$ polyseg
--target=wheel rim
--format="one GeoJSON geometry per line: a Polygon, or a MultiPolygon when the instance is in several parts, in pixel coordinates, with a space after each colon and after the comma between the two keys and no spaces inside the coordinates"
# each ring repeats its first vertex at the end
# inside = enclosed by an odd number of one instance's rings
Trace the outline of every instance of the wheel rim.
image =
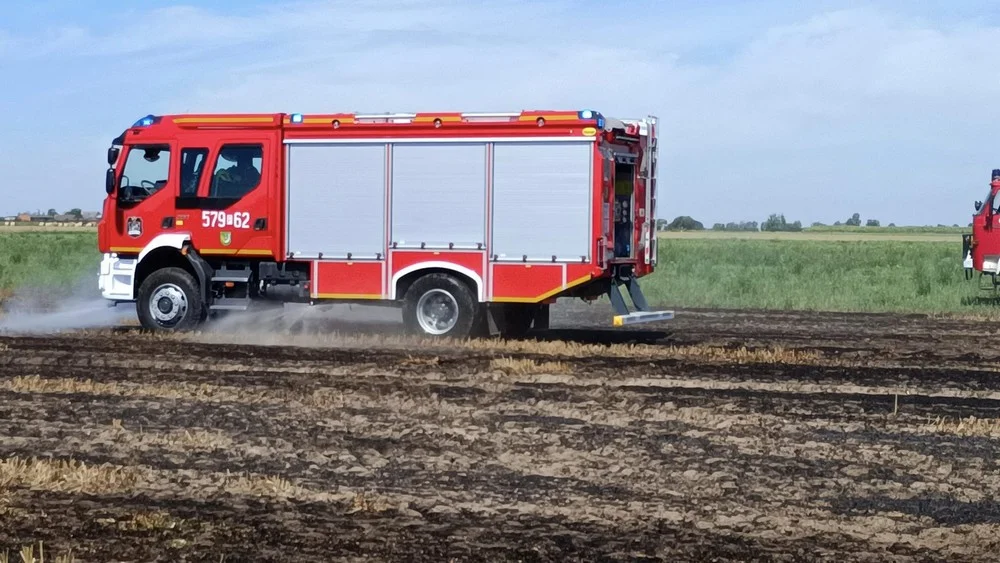
{"type": "Polygon", "coordinates": [[[442,289],[433,289],[423,294],[418,301],[416,309],[418,322],[422,330],[433,335],[440,335],[448,332],[457,324],[459,313],[459,307],[456,299],[452,294],[442,289]]]}
{"type": "Polygon", "coordinates": [[[149,312],[158,325],[165,327],[175,326],[184,318],[188,310],[188,302],[185,294],[176,284],[163,284],[154,290],[149,300],[149,312]]]}

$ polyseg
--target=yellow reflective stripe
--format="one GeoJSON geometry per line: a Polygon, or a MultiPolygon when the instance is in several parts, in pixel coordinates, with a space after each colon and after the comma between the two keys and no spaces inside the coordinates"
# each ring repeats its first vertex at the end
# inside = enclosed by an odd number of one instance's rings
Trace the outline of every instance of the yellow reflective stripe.
{"type": "Polygon", "coordinates": [[[180,117],[173,120],[175,124],[224,123],[268,123],[273,122],[274,117],[180,117]]]}
{"type": "Polygon", "coordinates": [[[523,303],[535,303],[549,298],[566,290],[586,282],[592,279],[592,275],[588,275],[568,283],[564,286],[545,293],[537,297],[532,298],[516,297],[494,297],[491,301],[498,302],[523,303]]]}
{"type": "Polygon", "coordinates": [[[521,115],[519,118],[520,121],[535,121],[539,118],[543,118],[547,121],[558,121],[581,120],[577,114],[557,114],[555,115],[521,115]]]}

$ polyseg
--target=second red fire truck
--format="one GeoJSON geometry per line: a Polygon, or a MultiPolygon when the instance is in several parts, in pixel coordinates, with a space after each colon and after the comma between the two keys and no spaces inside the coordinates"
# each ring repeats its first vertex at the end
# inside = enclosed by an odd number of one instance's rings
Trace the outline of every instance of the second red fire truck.
{"type": "Polygon", "coordinates": [[[151,330],[187,330],[205,321],[212,311],[246,310],[260,303],[381,303],[402,306],[404,323],[413,332],[429,336],[462,337],[495,329],[510,337],[548,326],[549,306],[559,297],[610,298],[615,326],[671,319],[672,311],[651,311],[636,280],[653,272],[657,259],[655,220],[657,159],[657,119],[612,119],[592,110],[497,113],[168,115],[143,117],[116,138],[108,152],[107,196],[99,229],[99,247],[103,255],[98,283],[106,300],[135,303],[141,325],[151,330]],[[635,311],[630,313],[622,294],[629,293],[635,311]]]}

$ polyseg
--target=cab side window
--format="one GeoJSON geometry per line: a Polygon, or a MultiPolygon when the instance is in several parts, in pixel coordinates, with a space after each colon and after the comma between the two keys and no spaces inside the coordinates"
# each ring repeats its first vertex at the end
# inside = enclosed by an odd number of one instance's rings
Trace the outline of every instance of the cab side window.
{"type": "Polygon", "coordinates": [[[254,189],[260,184],[262,169],[263,145],[225,145],[220,151],[216,163],[209,194],[210,198],[239,199],[254,189]]]}
{"type": "Polygon", "coordinates": [[[198,186],[209,152],[207,148],[189,148],[182,150],[181,155],[180,193],[181,197],[193,197],[197,196],[198,186]]]}
{"type": "Polygon", "coordinates": [[[167,183],[170,166],[170,150],[168,146],[135,146],[129,150],[124,170],[122,175],[120,193],[122,198],[132,201],[140,201],[152,195],[164,187],[167,183]]]}

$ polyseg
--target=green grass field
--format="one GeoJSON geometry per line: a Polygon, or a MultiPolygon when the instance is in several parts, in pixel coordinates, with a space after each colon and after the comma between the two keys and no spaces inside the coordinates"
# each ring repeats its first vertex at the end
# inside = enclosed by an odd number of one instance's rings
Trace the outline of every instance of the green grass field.
{"type": "Polygon", "coordinates": [[[680,307],[756,308],[846,311],[953,312],[976,313],[987,311],[994,307],[966,305],[968,299],[978,295],[976,280],[966,282],[961,264],[961,240],[954,238],[949,242],[926,241],[920,242],[861,240],[852,241],[709,239],[668,239],[660,239],[658,269],[654,275],[645,279],[643,287],[649,300],[680,307]]]}
{"type": "Polygon", "coordinates": [[[743,239],[748,240],[809,241],[842,241],[847,242],[870,241],[942,242],[952,242],[961,240],[961,233],[952,234],[929,232],[888,232],[873,230],[864,232],[832,231],[816,232],[812,231],[790,232],[764,232],[716,231],[706,230],[704,231],[667,231],[658,233],[658,237],[662,239],[707,240],[743,239]]]}
{"type": "Polygon", "coordinates": [[[100,256],[96,243],[96,231],[88,232],[58,232],[40,231],[20,232],[0,231],[0,296],[20,287],[48,289],[55,292],[68,291],[90,276],[96,292],[100,256]]]}
{"type": "MultiPolygon", "coordinates": [[[[661,237],[658,272],[642,281],[649,301],[672,307],[760,308],[810,310],[981,313],[997,310],[992,305],[967,305],[969,298],[979,295],[975,281],[965,281],[961,264],[961,238],[951,235],[941,239],[926,235],[915,240],[878,240],[862,234],[832,240],[801,236],[770,237],[766,235],[744,238],[694,237],[661,237]]],[[[55,292],[68,290],[82,283],[93,283],[96,294],[96,276],[100,258],[96,245],[96,232],[0,232],[0,296],[19,287],[48,288],[55,292]]]]}
{"type": "Polygon", "coordinates": [[[937,226],[887,226],[873,227],[857,226],[835,225],[824,225],[826,226],[806,227],[803,232],[811,232],[818,233],[822,232],[837,233],[880,233],[915,234],[919,233],[948,234],[959,234],[970,231],[971,227],[937,226]]]}

